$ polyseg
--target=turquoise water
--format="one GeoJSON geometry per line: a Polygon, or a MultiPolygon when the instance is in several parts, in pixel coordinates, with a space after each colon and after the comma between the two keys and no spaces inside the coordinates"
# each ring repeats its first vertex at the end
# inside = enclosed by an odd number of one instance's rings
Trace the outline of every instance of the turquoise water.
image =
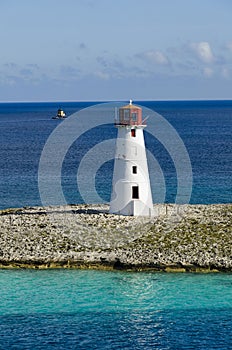
{"type": "Polygon", "coordinates": [[[0,308],[0,349],[155,349],[232,349],[232,274],[179,274],[114,272],[71,270],[0,270],[1,289],[0,294],[1,303],[0,308]]]}

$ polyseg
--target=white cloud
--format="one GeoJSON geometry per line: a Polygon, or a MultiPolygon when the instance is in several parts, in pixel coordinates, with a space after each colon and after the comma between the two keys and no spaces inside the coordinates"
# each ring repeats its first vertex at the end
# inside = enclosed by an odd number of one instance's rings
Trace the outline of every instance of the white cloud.
{"type": "Polygon", "coordinates": [[[221,72],[222,77],[226,79],[229,79],[230,77],[230,72],[228,68],[224,67],[221,72]]]}
{"type": "Polygon", "coordinates": [[[108,80],[110,78],[109,74],[102,71],[96,71],[94,74],[96,77],[102,80],[108,80]]]}
{"type": "Polygon", "coordinates": [[[60,71],[62,75],[63,76],[71,78],[69,77],[75,77],[79,75],[79,70],[76,68],[70,65],[63,65],[60,67],[60,71]]]}
{"type": "Polygon", "coordinates": [[[109,61],[103,56],[100,56],[96,57],[96,60],[101,66],[106,67],[109,65],[109,61]]]}
{"type": "Polygon", "coordinates": [[[148,51],[138,55],[139,57],[148,61],[152,63],[158,64],[161,65],[166,65],[170,62],[169,61],[166,55],[165,55],[160,51],[157,50],[153,51],[148,51]]]}
{"type": "Polygon", "coordinates": [[[197,43],[192,43],[190,46],[191,48],[195,53],[200,60],[205,63],[212,63],[215,59],[213,54],[209,43],[207,42],[201,42],[197,43]]]}
{"type": "Polygon", "coordinates": [[[30,69],[39,70],[39,68],[38,64],[30,63],[26,64],[26,66],[30,68],[30,69]]]}
{"type": "Polygon", "coordinates": [[[24,68],[20,70],[20,74],[24,77],[27,78],[32,76],[33,75],[33,71],[32,70],[27,68],[24,68]]]}
{"type": "Polygon", "coordinates": [[[232,42],[229,42],[226,46],[227,49],[232,52],[232,42]]]}
{"type": "Polygon", "coordinates": [[[204,76],[208,78],[212,77],[213,73],[214,73],[213,69],[209,68],[210,67],[205,67],[203,70],[203,72],[204,76]]]}

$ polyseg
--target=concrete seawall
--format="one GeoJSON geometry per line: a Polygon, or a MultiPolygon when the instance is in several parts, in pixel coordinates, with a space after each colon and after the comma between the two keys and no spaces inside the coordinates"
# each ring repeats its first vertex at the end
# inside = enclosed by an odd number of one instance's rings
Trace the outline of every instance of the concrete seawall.
{"type": "Polygon", "coordinates": [[[130,217],[108,214],[108,205],[72,205],[61,207],[29,207],[17,209],[8,209],[0,211],[0,268],[84,268],[167,271],[197,271],[201,272],[224,271],[232,271],[232,204],[204,205],[184,205],[158,204],[154,206],[155,217],[151,218],[130,217]]]}

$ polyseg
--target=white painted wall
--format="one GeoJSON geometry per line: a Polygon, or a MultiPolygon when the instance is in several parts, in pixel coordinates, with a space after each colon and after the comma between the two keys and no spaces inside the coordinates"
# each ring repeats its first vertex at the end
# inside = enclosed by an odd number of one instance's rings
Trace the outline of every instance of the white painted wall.
{"type": "Polygon", "coordinates": [[[144,140],[143,130],[144,126],[126,126],[118,125],[118,137],[117,137],[113,178],[112,185],[112,190],[110,206],[110,213],[139,216],[153,216],[153,207],[151,191],[144,140]],[[132,186],[139,186],[139,199],[132,199],[132,186]],[[131,129],[136,128],[136,137],[131,137],[131,129]],[[137,174],[132,174],[132,166],[137,166],[137,174]]]}

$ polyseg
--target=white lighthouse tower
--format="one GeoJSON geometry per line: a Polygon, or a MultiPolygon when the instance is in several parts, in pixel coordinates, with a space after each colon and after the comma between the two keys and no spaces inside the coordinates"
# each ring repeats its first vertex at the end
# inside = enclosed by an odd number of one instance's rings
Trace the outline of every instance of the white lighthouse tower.
{"type": "Polygon", "coordinates": [[[110,213],[137,216],[153,216],[153,206],[148,168],[144,140],[143,130],[146,126],[142,120],[142,110],[140,107],[133,105],[131,99],[129,104],[123,107],[119,108],[119,120],[116,121],[115,125],[118,130],[116,145],[116,152],[115,157],[110,208],[110,213]]]}

